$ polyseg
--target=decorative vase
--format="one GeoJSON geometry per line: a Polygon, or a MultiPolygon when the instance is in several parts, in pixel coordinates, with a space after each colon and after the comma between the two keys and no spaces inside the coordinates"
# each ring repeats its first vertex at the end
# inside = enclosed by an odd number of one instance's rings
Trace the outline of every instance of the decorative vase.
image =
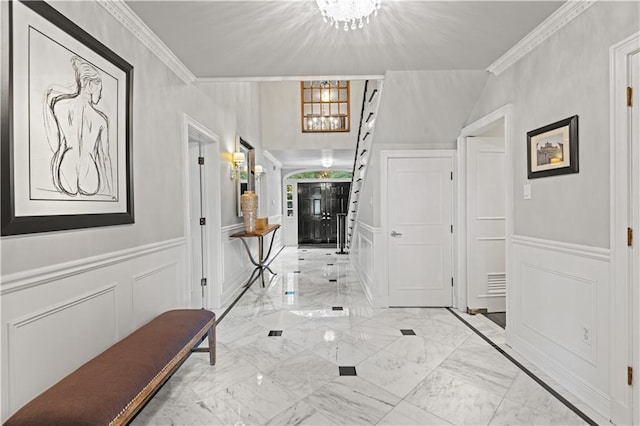
{"type": "Polygon", "coordinates": [[[243,217],[245,232],[254,232],[256,229],[257,214],[258,202],[258,196],[252,191],[247,191],[241,195],[241,208],[243,215],[243,217]]]}

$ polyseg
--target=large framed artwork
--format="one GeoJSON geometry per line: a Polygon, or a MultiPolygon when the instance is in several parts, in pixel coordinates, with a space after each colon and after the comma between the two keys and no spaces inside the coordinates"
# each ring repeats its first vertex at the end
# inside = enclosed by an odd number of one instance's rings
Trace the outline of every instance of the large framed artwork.
{"type": "Polygon", "coordinates": [[[529,179],[563,174],[578,173],[578,116],[576,115],[545,126],[527,133],[527,145],[528,175],[529,179]]]}
{"type": "Polygon", "coordinates": [[[2,10],[1,136],[2,198],[2,235],[11,235],[133,223],[132,102],[133,67],[115,53],[44,1],[13,1],[0,3],[2,10]]]}

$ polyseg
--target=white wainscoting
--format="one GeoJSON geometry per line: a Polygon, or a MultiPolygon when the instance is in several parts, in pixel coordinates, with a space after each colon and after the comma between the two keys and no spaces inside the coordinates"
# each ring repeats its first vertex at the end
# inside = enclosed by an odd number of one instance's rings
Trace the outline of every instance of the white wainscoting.
{"type": "MultiPolygon", "coordinates": [[[[221,263],[222,271],[222,292],[220,300],[223,306],[227,305],[230,300],[240,291],[246,282],[254,268],[247,255],[244,247],[240,239],[234,238],[230,238],[231,235],[244,229],[243,223],[221,227],[222,255],[221,263]]],[[[271,255],[275,256],[282,247],[282,228],[277,230],[273,244],[271,255]]],[[[247,239],[251,251],[256,261],[258,251],[256,238],[247,239]]],[[[278,215],[269,217],[269,224],[281,224],[282,216],[278,215]]],[[[272,236],[268,235],[264,240],[264,254],[266,256],[272,236]]]]}
{"type": "Polygon", "coordinates": [[[509,295],[507,341],[512,347],[601,414],[607,418],[609,411],[609,348],[611,343],[609,339],[609,273],[610,257],[609,250],[520,236],[512,236],[511,276],[508,280],[509,295]]]}
{"type": "Polygon", "coordinates": [[[189,289],[185,280],[186,248],[184,237],[62,264],[3,276],[0,291],[2,298],[2,328],[8,332],[2,334],[2,422],[20,407],[72,371],[130,333],[156,315],[168,309],[189,306],[189,289]]]}
{"type": "Polygon", "coordinates": [[[388,307],[388,289],[382,285],[386,285],[387,281],[382,279],[385,272],[384,263],[382,259],[382,239],[381,228],[372,227],[363,222],[358,221],[353,232],[353,236],[350,247],[350,259],[367,297],[373,307],[388,307]]]}

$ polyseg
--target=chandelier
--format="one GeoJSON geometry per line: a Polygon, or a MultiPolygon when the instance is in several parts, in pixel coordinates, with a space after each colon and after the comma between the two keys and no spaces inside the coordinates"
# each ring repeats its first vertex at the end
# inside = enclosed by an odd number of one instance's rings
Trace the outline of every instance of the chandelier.
{"type": "Polygon", "coordinates": [[[369,18],[372,13],[376,16],[378,9],[380,9],[382,0],[315,0],[322,14],[324,21],[338,29],[342,24],[344,31],[354,30],[363,27],[365,22],[369,24],[369,18]]]}

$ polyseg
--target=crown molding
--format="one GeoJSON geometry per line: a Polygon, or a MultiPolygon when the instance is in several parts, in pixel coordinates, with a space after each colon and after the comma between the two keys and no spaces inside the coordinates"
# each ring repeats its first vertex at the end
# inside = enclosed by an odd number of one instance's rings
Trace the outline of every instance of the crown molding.
{"type": "Polygon", "coordinates": [[[181,80],[187,84],[192,84],[197,78],[175,55],[158,37],[123,0],[95,0],[106,10],[148,48],[178,76],[181,80]]]}
{"type": "Polygon", "coordinates": [[[486,70],[497,76],[531,51],[556,32],[576,18],[594,4],[598,0],[570,0],[565,3],[502,56],[488,67],[486,70]]]}
{"type": "Polygon", "coordinates": [[[210,83],[261,82],[307,81],[312,80],[348,80],[352,81],[365,80],[383,80],[385,75],[325,75],[323,76],[258,76],[236,77],[207,77],[197,78],[197,83],[210,83]]]}
{"type": "Polygon", "coordinates": [[[271,162],[278,168],[282,169],[284,165],[267,150],[264,150],[263,152],[263,156],[271,162]]]}

